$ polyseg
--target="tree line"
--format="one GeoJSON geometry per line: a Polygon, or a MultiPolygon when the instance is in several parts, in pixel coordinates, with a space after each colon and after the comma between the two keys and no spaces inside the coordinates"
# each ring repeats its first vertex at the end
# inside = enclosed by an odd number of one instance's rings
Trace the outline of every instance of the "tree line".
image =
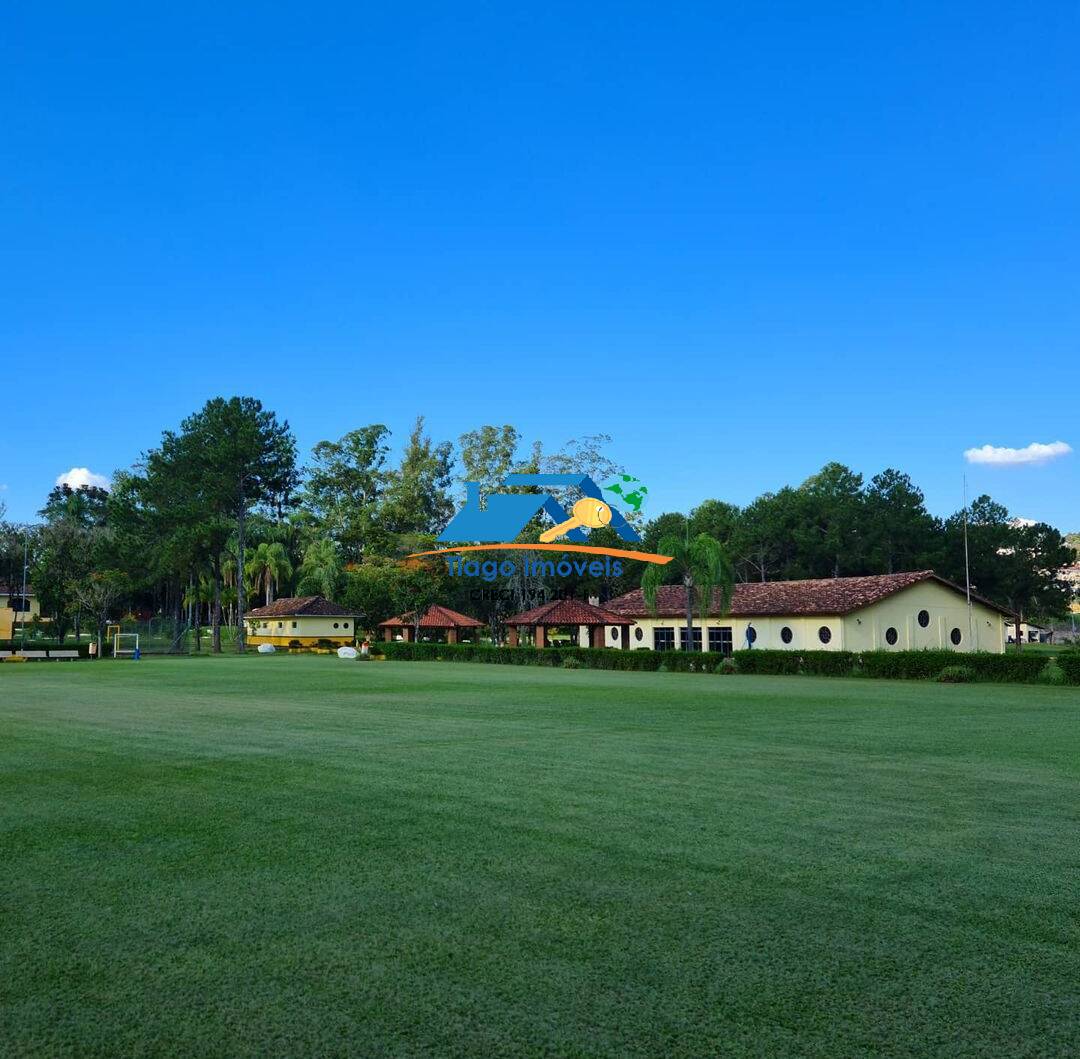
{"type": "MultiPolygon", "coordinates": [[[[29,559],[29,580],[56,639],[89,628],[97,633],[122,611],[163,616],[208,634],[212,651],[222,651],[222,629],[234,629],[236,648],[243,650],[243,613],[280,595],[321,595],[357,609],[370,629],[387,617],[440,601],[499,627],[504,616],[546,597],[569,594],[607,599],[638,586],[641,574],[631,563],[620,577],[578,577],[551,583],[521,576],[495,586],[478,578],[448,578],[442,564],[401,563],[402,556],[429,548],[462,499],[462,481],[478,481],[487,493],[509,473],[585,473],[602,482],[623,472],[606,434],[587,436],[550,451],[509,425],[483,425],[451,441],[433,441],[419,416],[394,459],[390,428],[372,423],[316,445],[302,464],[290,425],[252,397],[215,398],[170,430],[130,468],[114,474],[111,488],[57,486],[49,493],[36,524],[21,527],[0,518],[0,583],[19,588],[25,545],[29,559]]],[[[987,495],[943,520],[927,511],[923,494],[906,473],[888,468],[870,479],[832,462],[801,484],[766,493],[743,508],[721,499],[705,499],[688,512],[667,512],[635,520],[648,551],[682,541],[688,554],[703,549],[737,581],[815,578],[932,569],[962,585],[965,575],[965,525],[973,590],[1031,618],[1055,618],[1068,610],[1069,588],[1057,573],[1076,558],[1075,548],[1051,525],[1020,523],[987,495]]],[[[621,545],[612,530],[593,530],[592,543],[621,545]]],[[[673,563],[660,580],[684,578],[686,565],[673,563]]],[[[535,541],[543,525],[536,519],[519,538],[535,541]]]]}

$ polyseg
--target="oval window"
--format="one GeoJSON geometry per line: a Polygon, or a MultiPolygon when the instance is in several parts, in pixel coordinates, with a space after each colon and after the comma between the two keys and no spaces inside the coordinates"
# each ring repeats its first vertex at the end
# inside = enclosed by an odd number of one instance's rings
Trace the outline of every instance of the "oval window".
{"type": "Polygon", "coordinates": [[[635,629],[635,639],[639,641],[643,639],[644,634],[642,629],[639,627],[635,629]]]}
{"type": "Polygon", "coordinates": [[[818,631],[819,641],[824,644],[828,644],[831,640],[831,629],[827,626],[821,626],[818,631]]]}
{"type": "Polygon", "coordinates": [[[930,623],[930,616],[927,610],[921,610],[917,616],[918,624],[925,629],[930,623]]]}
{"type": "Polygon", "coordinates": [[[613,641],[618,642],[620,638],[620,631],[618,627],[612,627],[610,635],[613,641]]]}
{"type": "Polygon", "coordinates": [[[885,633],[886,642],[891,646],[895,645],[898,640],[898,634],[897,629],[893,627],[889,627],[885,633]]]}
{"type": "Polygon", "coordinates": [[[960,628],[953,628],[950,634],[950,638],[953,645],[958,646],[961,644],[962,638],[962,634],[960,628]]]}
{"type": "Polygon", "coordinates": [[[343,626],[344,629],[348,629],[349,627],[349,623],[344,621],[343,626]]]}
{"type": "Polygon", "coordinates": [[[752,644],[756,642],[757,636],[757,631],[751,626],[747,627],[746,635],[747,641],[752,644]]]}
{"type": "Polygon", "coordinates": [[[338,622],[334,622],[332,627],[336,629],[339,628],[339,624],[338,622]]]}
{"type": "Polygon", "coordinates": [[[781,638],[783,643],[790,644],[793,638],[793,633],[791,627],[784,626],[781,630],[781,638]]]}

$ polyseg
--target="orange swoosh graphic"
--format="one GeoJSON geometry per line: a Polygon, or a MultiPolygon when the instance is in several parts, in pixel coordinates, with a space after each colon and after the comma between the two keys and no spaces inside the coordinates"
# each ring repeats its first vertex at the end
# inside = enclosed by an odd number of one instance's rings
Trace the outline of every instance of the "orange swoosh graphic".
{"type": "Polygon", "coordinates": [[[570,552],[603,555],[664,565],[671,561],[672,557],[637,551],[578,545],[550,543],[525,544],[515,543],[492,543],[411,553],[405,558],[413,558],[476,551],[522,550],[535,551],[570,552]]]}

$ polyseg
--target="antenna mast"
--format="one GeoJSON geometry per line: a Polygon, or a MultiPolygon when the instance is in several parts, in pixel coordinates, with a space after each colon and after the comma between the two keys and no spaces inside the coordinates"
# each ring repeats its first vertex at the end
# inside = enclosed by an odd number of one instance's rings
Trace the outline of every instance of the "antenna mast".
{"type": "Polygon", "coordinates": [[[968,506],[966,482],[966,474],[963,474],[963,526],[965,573],[965,586],[969,628],[969,643],[973,651],[976,647],[974,633],[971,597],[968,532],[968,506]]]}

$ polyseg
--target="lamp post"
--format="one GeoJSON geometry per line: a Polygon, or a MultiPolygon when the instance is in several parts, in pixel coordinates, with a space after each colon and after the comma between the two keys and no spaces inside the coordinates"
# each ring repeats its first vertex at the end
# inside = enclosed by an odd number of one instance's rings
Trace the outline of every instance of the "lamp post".
{"type": "Polygon", "coordinates": [[[24,530],[24,552],[22,572],[22,582],[20,603],[21,627],[20,649],[25,650],[25,630],[26,598],[28,563],[28,532],[24,530]]]}

